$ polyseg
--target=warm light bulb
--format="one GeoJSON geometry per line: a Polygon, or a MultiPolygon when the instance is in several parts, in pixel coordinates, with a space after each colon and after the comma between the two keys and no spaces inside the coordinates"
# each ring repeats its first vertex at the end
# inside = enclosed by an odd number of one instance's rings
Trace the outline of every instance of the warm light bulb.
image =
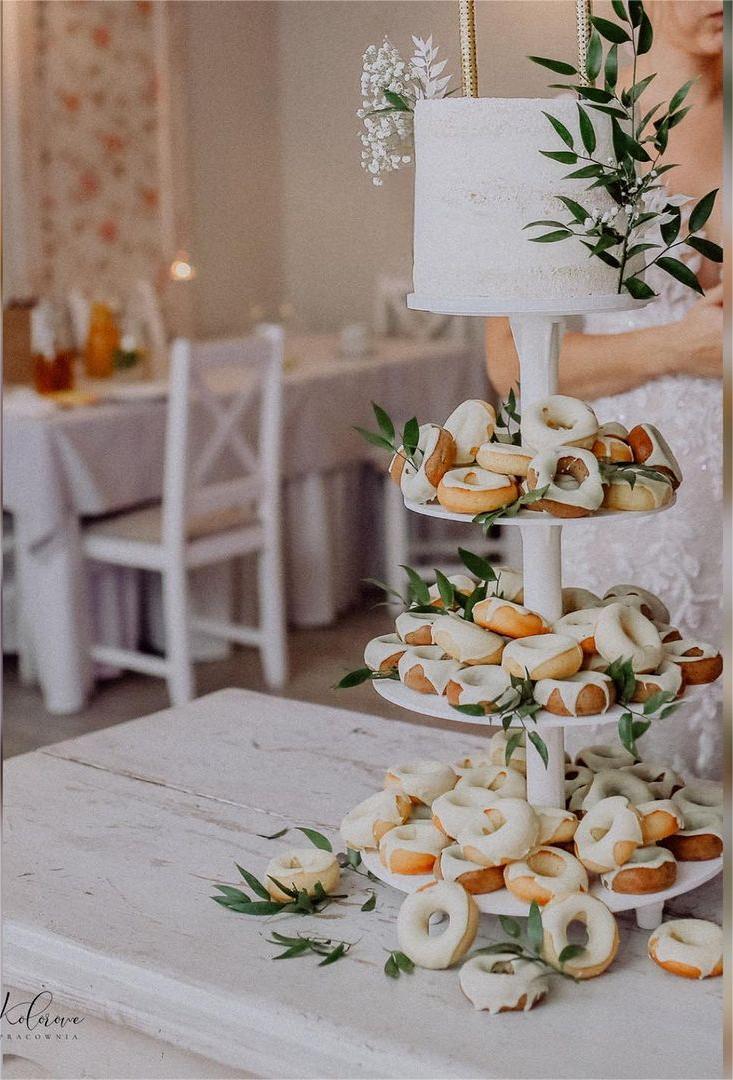
{"type": "Polygon", "coordinates": [[[190,281],[196,276],[196,272],[188,257],[187,253],[183,252],[179,252],[172,262],[169,271],[171,279],[175,281],[190,281]]]}

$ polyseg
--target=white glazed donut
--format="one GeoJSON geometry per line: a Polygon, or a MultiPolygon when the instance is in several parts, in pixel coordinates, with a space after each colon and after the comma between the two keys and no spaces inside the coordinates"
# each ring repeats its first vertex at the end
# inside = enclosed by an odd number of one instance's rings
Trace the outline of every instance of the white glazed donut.
{"type": "Polygon", "coordinates": [[[582,748],[575,754],[575,763],[588,768],[593,772],[635,764],[634,756],[620,744],[600,744],[582,748]]]}
{"type": "Polygon", "coordinates": [[[598,430],[598,423],[594,411],[583,401],[564,395],[553,395],[535,403],[522,406],[522,418],[521,425],[522,441],[539,452],[561,446],[575,446],[591,448],[598,430]]]}
{"type": "Polygon", "coordinates": [[[400,658],[405,653],[405,646],[398,634],[386,634],[374,638],[366,644],[364,655],[365,665],[373,671],[387,671],[396,667],[400,658]]]}
{"type": "Polygon", "coordinates": [[[390,767],[385,777],[385,788],[399,791],[408,796],[413,803],[422,803],[430,806],[435,799],[454,787],[457,778],[450,766],[434,760],[421,760],[416,762],[390,767]]]}
{"type": "Polygon", "coordinates": [[[491,472],[475,465],[448,470],[438,485],[437,497],[440,504],[446,509],[455,513],[477,514],[482,512],[495,510],[514,502],[518,498],[519,492],[513,478],[491,472]]]}
{"type": "Polygon", "coordinates": [[[615,421],[610,421],[604,423],[599,426],[598,433],[600,437],[611,435],[623,439],[627,439],[629,433],[627,428],[619,422],[615,421]]]}
{"type": "Polygon", "coordinates": [[[657,479],[645,476],[636,476],[633,488],[628,480],[619,475],[606,482],[603,503],[603,508],[621,511],[640,512],[658,509],[669,504],[672,500],[674,493],[672,486],[667,480],[657,479]]]}
{"type": "Polygon", "coordinates": [[[509,741],[516,733],[516,729],[497,731],[491,738],[489,742],[489,753],[490,763],[494,764],[505,765],[509,764],[512,768],[526,776],[526,737],[523,731],[520,732],[520,739],[513,749],[508,763],[506,759],[506,749],[509,741]]]}
{"type": "Polygon", "coordinates": [[[402,455],[402,447],[390,463],[389,472],[392,479],[399,484],[405,498],[420,504],[427,503],[436,497],[438,485],[444,475],[455,463],[456,446],[452,435],[444,429],[435,424],[420,425],[418,445],[413,456],[418,466],[417,468],[402,455]]]}
{"type": "Polygon", "coordinates": [[[643,844],[643,839],[639,814],[624,796],[613,796],[596,803],[582,818],[574,837],[576,855],[587,869],[600,874],[614,869],[626,863],[635,849],[643,844]]]}
{"type": "Polygon", "coordinates": [[[682,481],[682,472],[678,462],[665,439],[654,425],[648,424],[636,425],[629,433],[628,440],[632,450],[635,462],[645,465],[665,474],[669,479],[673,487],[677,489],[682,481]]]}
{"type": "Polygon", "coordinates": [[[684,818],[680,809],[669,799],[654,799],[649,801],[636,803],[636,809],[640,816],[644,845],[656,843],[673,835],[684,829],[684,818]]]}
{"type": "Polygon", "coordinates": [[[585,868],[576,857],[563,849],[550,846],[539,846],[524,859],[511,863],[505,867],[504,876],[507,889],[519,898],[528,903],[535,901],[541,906],[558,897],[574,893],[588,891],[588,876],[585,868]]]}
{"type": "Polygon", "coordinates": [[[680,775],[666,765],[646,762],[640,762],[635,764],[622,766],[622,770],[632,773],[647,782],[654,798],[659,799],[669,799],[676,790],[683,787],[683,781],[680,775]]]}
{"type": "MultiPolygon", "coordinates": [[[[467,597],[473,593],[477,585],[476,581],[472,578],[464,574],[447,575],[448,582],[454,586],[455,592],[467,597]]],[[[444,604],[437,584],[433,584],[429,589],[429,598],[432,605],[437,608],[443,608],[444,604]]]]}
{"type": "Polygon", "coordinates": [[[602,506],[604,492],[598,460],[590,450],[561,447],[540,452],[531,462],[527,474],[527,483],[530,491],[547,487],[546,494],[531,505],[533,509],[544,510],[557,517],[582,517],[594,513],[602,506]]]}
{"type": "Polygon", "coordinates": [[[488,583],[487,588],[487,596],[494,596],[512,602],[521,604],[523,599],[523,571],[517,568],[503,565],[496,565],[492,567],[496,575],[496,580],[488,583]]]}
{"type": "Polygon", "coordinates": [[[473,608],[473,619],[478,625],[510,639],[539,635],[549,632],[550,628],[541,615],[520,604],[495,596],[491,596],[477,602],[473,608]]]}
{"type": "Polygon", "coordinates": [[[604,713],[615,700],[615,688],[612,680],[606,675],[600,672],[581,670],[564,680],[543,679],[536,682],[534,688],[534,699],[548,711],[557,715],[572,716],[584,716],[604,713]]]}
{"type": "Polygon", "coordinates": [[[494,805],[500,797],[496,793],[485,788],[471,787],[460,789],[456,788],[437,798],[431,808],[433,824],[451,839],[455,839],[464,828],[479,823],[483,824],[482,816],[485,810],[494,805]]]}
{"type": "Polygon", "coordinates": [[[457,761],[452,763],[451,767],[458,777],[462,776],[474,769],[481,766],[493,763],[491,757],[489,749],[485,749],[487,750],[474,752],[461,758],[457,761]]]}
{"type": "Polygon", "coordinates": [[[484,867],[465,858],[459,844],[452,844],[442,850],[433,871],[438,880],[455,881],[473,895],[482,895],[499,890],[504,887],[503,867],[484,867]]]}
{"type": "Polygon", "coordinates": [[[398,792],[383,790],[368,797],[346,814],[341,823],[340,833],[346,847],[360,851],[366,849],[377,848],[382,837],[389,829],[405,823],[410,812],[411,802],[407,797],[398,792]]]}
{"type": "Polygon", "coordinates": [[[405,898],[399,912],[397,922],[397,932],[400,948],[417,966],[435,970],[446,969],[465,955],[475,939],[479,921],[479,910],[472,896],[456,882],[441,881],[428,884],[405,898]],[[430,919],[437,914],[447,916],[447,926],[439,935],[429,934],[430,919]]]}
{"type": "Polygon", "coordinates": [[[659,633],[653,622],[644,616],[637,608],[618,603],[612,603],[602,609],[596,624],[595,633],[595,641],[598,652],[610,663],[619,659],[630,659],[633,670],[638,673],[654,672],[660,665],[665,656],[659,633]]]}
{"type": "MultiPolygon", "coordinates": [[[[591,448],[595,456],[601,460],[616,463],[630,463],[634,461],[633,451],[626,439],[617,434],[599,429],[591,448]]],[[[601,427],[606,428],[607,424],[601,427]]]]}
{"type": "Polygon", "coordinates": [[[439,613],[423,612],[415,612],[408,610],[398,615],[395,621],[395,627],[398,635],[405,644],[416,646],[426,646],[432,644],[432,624],[439,618],[439,613]]]}
{"type": "Polygon", "coordinates": [[[435,861],[444,847],[448,845],[448,838],[429,821],[418,821],[408,824],[398,826],[385,833],[379,844],[379,856],[382,863],[391,873],[413,875],[432,873],[435,861]]]}
{"type": "Polygon", "coordinates": [[[636,849],[627,863],[620,867],[601,875],[601,881],[604,887],[614,892],[626,894],[645,894],[662,891],[674,885],[677,875],[677,863],[671,852],[664,848],[652,844],[636,849]]]}
{"type": "Polygon", "coordinates": [[[456,445],[455,465],[472,464],[476,459],[479,447],[490,439],[494,432],[496,421],[496,414],[492,405],[480,399],[470,399],[459,404],[445,422],[444,427],[453,437],[456,445]]]}
{"type": "Polygon", "coordinates": [[[643,779],[625,770],[616,768],[609,768],[595,772],[590,787],[581,804],[581,808],[585,813],[600,802],[612,796],[623,796],[634,805],[647,802],[651,799],[653,794],[649,786],[643,779]]]}
{"type": "Polygon", "coordinates": [[[689,918],[668,921],[661,924],[650,936],[648,944],[648,953],[651,959],[669,972],[682,977],[698,979],[722,975],[723,969],[723,954],[724,940],[721,926],[706,920],[689,918]]]}
{"type": "Polygon", "coordinates": [[[685,685],[699,685],[712,682],[719,677],[723,669],[723,662],[721,654],[712,646],[703,642],[682,639],[669,642],[664,646],[665,656],[668,661],[679,666],[685,685]]]}
{"type": "Polygon", "coordinates": [[[462,791],[471,788],[477,788],[493,792],[502,797],[521,798],[526,798],[526,779],[523,773],[509,766],[489,764],[474,769],[464,774],[458,781],[456,788],[462,791]]]}
{"type": "Polygon", "coordinates": [[[540,828],[538,838],[538,845],[548,845],[552,846],[571,843],[578,826],[578,817],[570,811],[560,808],[534,805],[534,809],[540,821],[540,828]]]}
{"type": "Polygon", "coordinates": [[[587,979],[599,975],[609,967],[616,955],[619,943],[618,929],[613,915],[603,902],[586,893],[575,893],[552,901],[545,906],[542,915],[544,934],[542,954],[546,961],[576,979],[587,979]],[[561,964],[559,958],[563,950],[569,944],[568,928],[575,920],[585,923],[588,939],[581,954],[561,964]]]}
{"type": "Polygon", "coordinates": [[[539,820],[533,809],[526,800],[518,798],[501,798],[494,806],[486,809],[482,823],[477,820],[461,830],[457,840],[467,858],[474,862],[487,866],[495,866],[523,858],[535,847],[539,830],[539,820]]]}
{"type": "Polygon", "coordinates": [[[479,449],[476,456],[476,460],[481,467],[498,474],[504,475],[525,477],[531,460],[536,456],[536,451],[530,447],[494,442],[486,442],[479,449]]]}
{"type": "Polygon", "coordinates": [[[443,658],[444,654],[440,646],[411,646],[399,660],[397,668],[400,680],[411,689],[422,693],[442,695],[452,677],[461,670],[461,665],[456,661],[443,658]]]}
{"type": "Polygon", "coordinates": [[[723,818],[722,785],[713,781],[695,780],[674,793],[671,798],[672,803],[681,811],[685,826],[680,832],[665,839],[662,843],[672,851],[679,861],[702,861],[718,857],[723,853],[723,818]]]}
{"type": "Polygon", "coordinates": [[[597,652],[595,644],[595,627],[601,612],[602,608],[584,608],[565,614],[552,625],[553,632],[569,636],[578,642],[585,653],[591,655],[597,652]]]}
{"type": "Polygon", "coordinates": [[[439,616],[432,626],[432,639],[434,644],[440,646],[447,656],[468,665],[499,665],[505,642],[503,637],[457,615],[445,614],[439,616]]]}
{"type": "Polygon", "coordinates": [[[679,696],[684,689],[682,672],[677,664],[665,659],[660,666],[657,672],[638,674],[632,700],[637,703],[642,703],[661,691],[665,691],[679,696]]]}
{"type": "Polygon", "coordinates": [[[288,888],[306,892],[312,896],[318,882],[328,895],[336,891],[340,880],[340,870],[335,853],[310,847],[306,848],[290,849],[272,859],[266,868],[265,885],[270,895],[274,900],[285,903],[290,902],[293,898],[283,891],[276,882],[288,888]]]}
{"type": "Polygon", "coordinates": [[[476,665],[467,667],[454,675],[446,687],[446,697],[451,705],[480,705],[486,714],[497,711],[505,707],[518,698],[517,691],[512,687],[509,675],[499,665],[476,665]]]}
{"type": "Polygon", "coordinates": [[[560,679],[567,679],[580,669],[583,657],[582,649],[576,641],[564,635],[549,633],[519,639],[509,642],[503,652],[502,665],[509,674],[522,678],[526,676],[534,680],[549,678],[560,679]]]}
{"type": "Polygon", "coordinates": [[[723,785],[715,781],[705,780],[694,780],[681,788],[672,795],[672,800],[682,812],[684,817],[685,829],[696,829],[707,824],[712,816],[723,817],[723,785]]]}
{"type": "Polygon", "coordinates": [[[600,606],[601,602],[600,598],[594,593],[584,588],[574,587],[567,587],[562,589],[562,606],[564,615],[585,609],[592,609],[600,606]]]}
{"type": "Polygon", "coordinates": [[[608,589],[603,597],[603,601],[621,601],[625,598],[631,598],[634,603],[638,602],[641,610],[644,615],[656,623],[668,624],[670,619],[670,613],[659,597],[645,589],[633,584],[617,584],[608,589]]]}
{"type": "Polygon", "coordinates": [[[541,964],[508,952],[474,956],[462,965],[459,974],[459,984],[464,994],[477,1010],[484,1010],[492,1014],[508,1011],[528,1011],[547,994],[549,987],[548,979],[541,964]]]}
{"type": "Polygon", "coordinates": [[[579,809],[583,798],[589,789],[593,778],[593,773],[590,768],[581,764],[565,763],[565,779],[564,784],[566,801],[568,801],[570,810],[579,809]],[[577,794],[576,805],[569,804],[577,794]]]}

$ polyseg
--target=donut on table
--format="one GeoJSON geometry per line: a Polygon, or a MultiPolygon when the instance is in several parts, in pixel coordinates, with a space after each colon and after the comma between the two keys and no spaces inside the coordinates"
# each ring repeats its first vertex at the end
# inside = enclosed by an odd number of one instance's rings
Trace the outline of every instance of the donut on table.
{"type": "Polygon", "coordinates": [[[538,845],[560,846],[571,843],[578,826],[578,817],[571,811],[559,808],[534,805],[534,809],[540,821],[540,827],[538,837],[538,845]]]}
{"type": "Polygon", "coordinates": [[[636,802],[636,808],[641,820],[642,833],[644,845],[656,843],[677,833],[684,828],[684,818],[678,807],[669,799],[654,799],[647,802],[636,802]]]}
{"type": "Polygon", "coordinates": [[[667,480],[657,479],[645,476],[636,476],[633,487],[629,481],[618,475],[605,482],[605,491],[602,506],[607,509],[620,511],[641,512],[659,509],[669,504],[672,500],[674,493],[672,486],[667,480]]]}
{"type": "Polygon", "coordinates": [[[618,795],[603,799],[588,810],[580,822],[574,838],[575,854],[587,869],[595,873],[605,873],[627,863],[634,850],[643,844],[643,839],[639,814],[626,797],[618,795]]]}
{"type": "Polygon", "coordinates": [[[422,760],[412,763],[390,767],[385,778],[385,788],[396,790],[409,797],[412,803],[421,803],[430,806],[436,798],[455,787],[457,777],[450,766],[434,760],[422,760]]]}
{"type": "Polygon", "coordinates": [[[438,613],[422,612],[415,612],[411,610],[407,610],[398,615],[395,621],[396,631],[402,641],[409,645],[418,646],[428,646],[432,644],[432,625],[439,616],[438,613]]]}
{"type": "Polygon", "coordinates": [[[668,642],[664,647],[664,653],[667,660],[679,667],[685,685],[698,685],[710,683],[719,677],[723,669],[723,660],[721,654],[712,646],[705,643],[686,639],[668,642]]]}
{"type": "Polygon", "coordinates": [[[544,934],[542,956],[549,963],[576,979],[588,979],[599,975],[611,965],[618,951],[619,937],[615,917],[601,901],[586,893],[576,893],[553,900],[545,906],[542,916],[544,934]],[[587,931],[587,940],[582,953],[561,964],[559,958],[564,948],[569,944],[568,931],[570,924],[577,921],[584,923],[587,931]]]}
{"type": "Polygon", "coordinates": [[[438,485],[446,472],[454,466],[456,453],[456,445],[452,435],[444,429],[435,424],[420,425],[418,444],[413,456],[418,467],[416,468],[404,455],[402,446],[389,465],[389,474],[394,481],[398,483],[405,498],[420,504],[426,503],[435,498],[438,485]]]}
{"type": "Polygon", "coordinates": [[[615,700],[615,689],[613,681],[604,673],[582,670],[566,679],[541,679],[536,682],[534,688],[534,699],[545,709],[553,714],[567,716],[584,716],[604,713],[615,700]]]}
{"type": "Polygon", "coordinates": [[[477,1010],[485,1010],[491,1015],[509,1011],[527,1011],[546,996],[549,988],[549,982],[542,965],[535,961],[518,956],[513,952],[474,956],[463,964],[459,973],[459,985],[464,994],[477,1010]]]}
{"type": "Polygon", "coordinates": [[[272,899],[286,904],[293,899],[279,887],[278,883],[288,888],[306,892],[312,896],[318,883],[326,893],[331,894],[337,889],[340,879],[340,870],[335,853],[310,847],[287,850],[271,860],[267,867],[265,875],[265,885],[272,899]]]}
{"type": "Polygon", "coordinates": [[[429,821],[419,821],[409,824],[401,825],[389,830],[381,839],[379,845],[379,855],[381,863],[392,873],[408,875],[415,875],[432,873],[435,861],[444,847],[448,845],[448,838],[429,821]]]}
{"type": "Polygon", "coordinates": [[[604,595],[603,601],[623,601],[628,598],[632,602],[638,605],[643,614],[649,619],[656,623],[669,623],[670,614],[666,606],[659,597],[647,590],[633,584],[617,584],[608,589],[604,595]]]}
{"type": "Polygon", "coordinates": [[[400,949],[418,966],[434,970],[446,969],[463,957],[473,943],[477,932],[479,920],[479,910],[472,896],[456,882],[436,881],[427,884],[417,891],[407,896],[401,906],[397,921],[397,932],[400,949]],[[429,934],[430,919],[437,914],[447,916],[447,926],[439,935],[429,934]]]}
{"type": "Polygon", "coordinates": [[[629,433],[628,440],[633,452],[635,462],[645,465],[665,474],[675,490],[679,486],[683,479],[681,470],[678,462],[665,439],[654,425],[648,424],[636,425],[629,433]]]}
{"type": "MultiPolygon", "coordinates": [[[[471,595],[475,589],[477,584],[475,580],[464,574],[448,575],[447,579],[450,584],[454,586],[455,592],[467,597],[471,595]]],[[[442,599],[438,585],[435,584],[429,587],[429,593],[430,603],[437,608],[444,608],[444,603],[442,599]]]]}
{"type": "Polygon", "coordinates": [[[648,944],[648,956],[660,966],[671,973],[682,977],[698,979],[720,976],[723,971],[723,933],[721,927],[711,921],[690,918],[667,921],[661,924],[650,936],[648,944]]]}
{"type": "Polygon", "coordinates": [[[583,608],[564,615],[552,625],[553,632],[567,635],[578,641],[584,653],[592,655],[597,652],[594,635],[597,621],[602,609],[598,608],[583,608]]]}
{"type": "Polygon", "coordinates": [[[520,732],[520,739],[513,749],[508,763],[506,759],[506,749],[509,741],[516,733],[516,729],[510,729],[506,731],[502,730],[496,732],[489,741],[489,756],[491,764],[508,765],[526,776],[526,737],[523,731],[520,732]]]}
{"type": "Polygon", "coordinates": [[[465,856],[473,862],[486,866],[498,866],[524,857],[535,847],[539,830],[539,820],[533,809],[526,800],[518,798],[502,798],[497,800],[496,804],[485,811],[482,823],[477,820],[461,830],[457,839],[465,856]]]}
{"type": "Polygon", "coordinates": [[[572,449],[564,446],[540,452],[531,462],[527,474],[527,484],[530,491],[547,487],[545,495],[532,504],[533,509],[544,510],[556,517],[569,518],[588,516],[601,508],[604,492],[598,460],[590,450],[572,449]]]}
{"type": "Polygon", "coordinates": [[[575,893],[588,891],[588,876],[585,868],[574,855],[562,849],[546,845],[538,847],[522,860],[511,863],[504,868],[504,878],[507,889],[520,899],[528,903],[535,901],[541,906],[558,897],[575,893]]]}
{"type": "Polygon", "coordinates": [[[680,775],[666,765],[646,762],[640,762],[635,764],[622,766],[622,771],[630,772],[647,782],[655,799],[669,799],[676,790],[683,787],[683,781],[680,775]]]}
{"type": "Polygon", "coordinates": [[[593,772],[635,764],[635,757],[620,744],[600,744],[582,748],[575,754],[575,763],[586,767],[593,772]]]}
{"type": "Polygon", "coordinates": [[[480,399],[470,399],[457,406],[445,422],[444,429],[452,435],[456,445],[455,465],[472,464],[476,460],[478,448],[490,439],[494,432],[496,421],[496,414],[492,405],[480,399]]]}
{"type": "Polygon", "coordinates": [[[444,654],[439,646],[411,646],[400,659],[397,668],[400,680],[411,689],[421,693],[443,695],[450,680],[462,667],[457,661],[443,658],[444,654]]]}
{"type": "Polygon", "coordinates": [[[523,603],[523,571],[514,567],[503,565],[497,565],[493,567],[497,580],[487,583],[487,596],[493,596],[519,604],[523,603]]]}
{"type": "Polygon", "coordinates": [[[521,425],[522,443],[535,448],[538,452],[563,446],[591,448],[598,430],[598,423],[595,414],[589,405],[577,399],[564,395],[553,395],[547,398],[523,407],[521,425]]]}
{"type": "Polygon", "coordinates": [[[660,665],[657,672],[637,674],[635,688],[631,700],[636,703],[642,703],[658,693],[664,691],[680,696],[684,688],[683,676],[680,666],[665,659],[660,665]]]}
{"type": "Polygon", "coordinates": [[[459,844],[451,844],[442,851],[434,867],[435,879],[456,882],[473,895],[484,895],[498,890],[504,887],[504,870],[502,866],[486,867],[472,862],[464,857],[459,844]]]}
{"type": "Polygon", "coordinates": [[[677,875],[677,863],[671,852],[664,848],[653,845],[636,848],[627,864],[601,875],[601,881],[605,888],[617,893],[642,895],[661,891],[671,887],[675,883],[677,875]]]}
{"type": "Polygon", "coordinates": [[[562,604],[563,614],[565,615],[585,609],[592,609],[601,606],[601,599],[589,590],[583,588],[573,587],[566,587],[562,589],[562,604]]]}
{"type": "Polygon", "coordinates": [[[528,447],[496,442],[486,442],[478,449],[476,460],[481,467],[498,474],[511,476],[526,477],[530,462],[536,456],[536,451],[528,447]]]}
{"type": "Polygon", "coordinates": [[[456,788],[438,797],[431,806],[432,823],[448,837],[454,840],[466,826],[479,822],[483,823],[482,816],[485,810],[494,805],[500,796],[486,788],[470,786],[462,789],[456,788]]]}
{"type": "Polygon", "coordinates": [[[405,823],[411,810],[411,802],[405,795],[394,791],[383,790],[375,793],[364,800],[345,815],[340,826],[340,834],[347,848],[359,851],[377,848],[382,837],[390,829],[405,823]]]}
{"type": "Polygon", "coordinates": [[[446,614],[438,617],[432,626],[432,639],[434,644],[440,646],[447,656],[468,665],[499,665],[505,642],[504,638],[483,628],[478,625],[459,616],[446,614]]]}
{"type": "Polygon", "coordinates": [[[652,798],[652,793],[648,784],[638,776],[624,770],[616,768],[607,768],[595,773],[589,789],[582,802],[581,808],[585,814],[599,802],[613,796],[623,796],[636,807],[640,803],[648,803],[652,798]]]}
{"type": "Polygon", "coordinates": [[[602,609],[595,626],[595,641],[598,652],[610,663],[619,659],[630,659],[634,673],[646,673],[656,671],[665,656],[659,633],[653,622],[644,616],[638,608],[618,603],[612,603],[602,609]]]}
{"type": "Polygon", "coordinates": [[[526,637],[509,642],[505,647],[502,658],[502,666],[511,675],[523,678],[528,676],[531,680],[552,679],[567,679],[580,669],[583,657],[582,649],[572,638],[554,633],[547,633],[536,636],[526,637]]]}
{"type": "Polygon", "coordinates": [[[446,687],[446,697],[451,706],[466,705],[479,705],[487,715],[509,705],[513,700],[517,700],[517,693],[512,686],[510,678],[502,667],[494,664],[469,666],[452,676],[446,687]]]}
{"type": "Polygon", "coordinates": [[[374,638],[366,644],[364,655],[365,665],[373,671],[388,671],[396,667],[399,660],[407,649],[398,634],[386,634],[374,638]]]}
{"type": "Polygon", "coordinates": [[[550,628],[540,614],[529,609],[520,604],[495,596],[490,596],[475,603],[472,614],[475,623],[495,633],[513,639],[550,633],[550,628]]]}
{"type": "Polygon", "coordinates": [[[457,790],[463,791],[469,788],[477,788],[493,792],[502,797],[526,798],[526,779],[523,773],[509,766],[489,764],[476,768],[464,774],[458,781],[456,785],[457,790]]]}
{"type": "Polygon", "coordinates": [[[448,470],[438,485],[437,496],[439,503],[450,512],[475,515],[479,513],[493,511],[515,502],[519,495],[518,489],[513,478],[490,472],[477,465],[448,470]]]}

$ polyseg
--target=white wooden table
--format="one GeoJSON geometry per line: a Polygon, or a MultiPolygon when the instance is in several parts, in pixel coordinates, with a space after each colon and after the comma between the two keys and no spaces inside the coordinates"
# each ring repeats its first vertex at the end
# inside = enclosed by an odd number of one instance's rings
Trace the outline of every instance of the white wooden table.
{"type": "MultiPolygon", "coordinates": [[[[273,854],[301,834],[270,841],[258,837],[289,825],[312,825],[333,837],[343,812],[379,785],[386,765],[419,755],[451,758],[482,743],[457,731],[438,731],[229,689],[175,709],[12,759],[6,766],[4,879],[4,979],[14,1001],[47,988],[55,995],[51,1011],[84,1015],[75,1040],[4,1043],[5,1050],[39,1061],[53,1077],[646,1077],[715,1077],[722,1074],[721,979],[693,983],[664,973],[645,956],[647,935],[622,916],[620,956],[606,975],[581,985],[554,977],[548,1000],[532,1012],[496,1016],[475,1012],[460,992],[456,972],[417,971],[394,982],[383,975],[386,950],[396,947],[395,920],[400,897],[380,884],[375,912],[361,913],[365,880],[347,874],[348,901],[329,907],[319,918],[278,917],[271,921],[228,912],[210,900],[213,881],[237,883],[234,860],[259,874],[273,854]],[[273,928],[286,933],[309,930],[358,943],[344,960],[320,970],[311,957],[273,963],[274,948],[265,939],[273,928]]],[[[720,886],[715,883],[670,905],[676,912],[720,919],[720,886]]],[[[479,944],[500,937],[492,916],[482,921],[479,944]]]]}

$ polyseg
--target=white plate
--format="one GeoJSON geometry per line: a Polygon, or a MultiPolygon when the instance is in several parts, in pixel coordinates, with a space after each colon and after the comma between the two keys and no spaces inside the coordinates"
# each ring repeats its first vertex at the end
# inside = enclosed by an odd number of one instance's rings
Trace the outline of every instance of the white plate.
{"type": "MultiPolygon", "coordinates": [[[[585,517],[565,518],[557,517],[544,511],[521,510],[515,517],[499,517],[496,521],[496,525],[513,525],[526,526],[549,525],[561,527],[576,527],[601,520],[605,521],[623,519],[629,521],[640,520],[663,512],[675,505],[677,495],[673,495],[672,500],[662,507],[647,511],[619,511],[603,509],[585,517]]],[[[472,524],[474,515],[451,512],[436,502],[421,504],[405,498],[404,503],[408,510],[425,516],[472,524]]]]}

